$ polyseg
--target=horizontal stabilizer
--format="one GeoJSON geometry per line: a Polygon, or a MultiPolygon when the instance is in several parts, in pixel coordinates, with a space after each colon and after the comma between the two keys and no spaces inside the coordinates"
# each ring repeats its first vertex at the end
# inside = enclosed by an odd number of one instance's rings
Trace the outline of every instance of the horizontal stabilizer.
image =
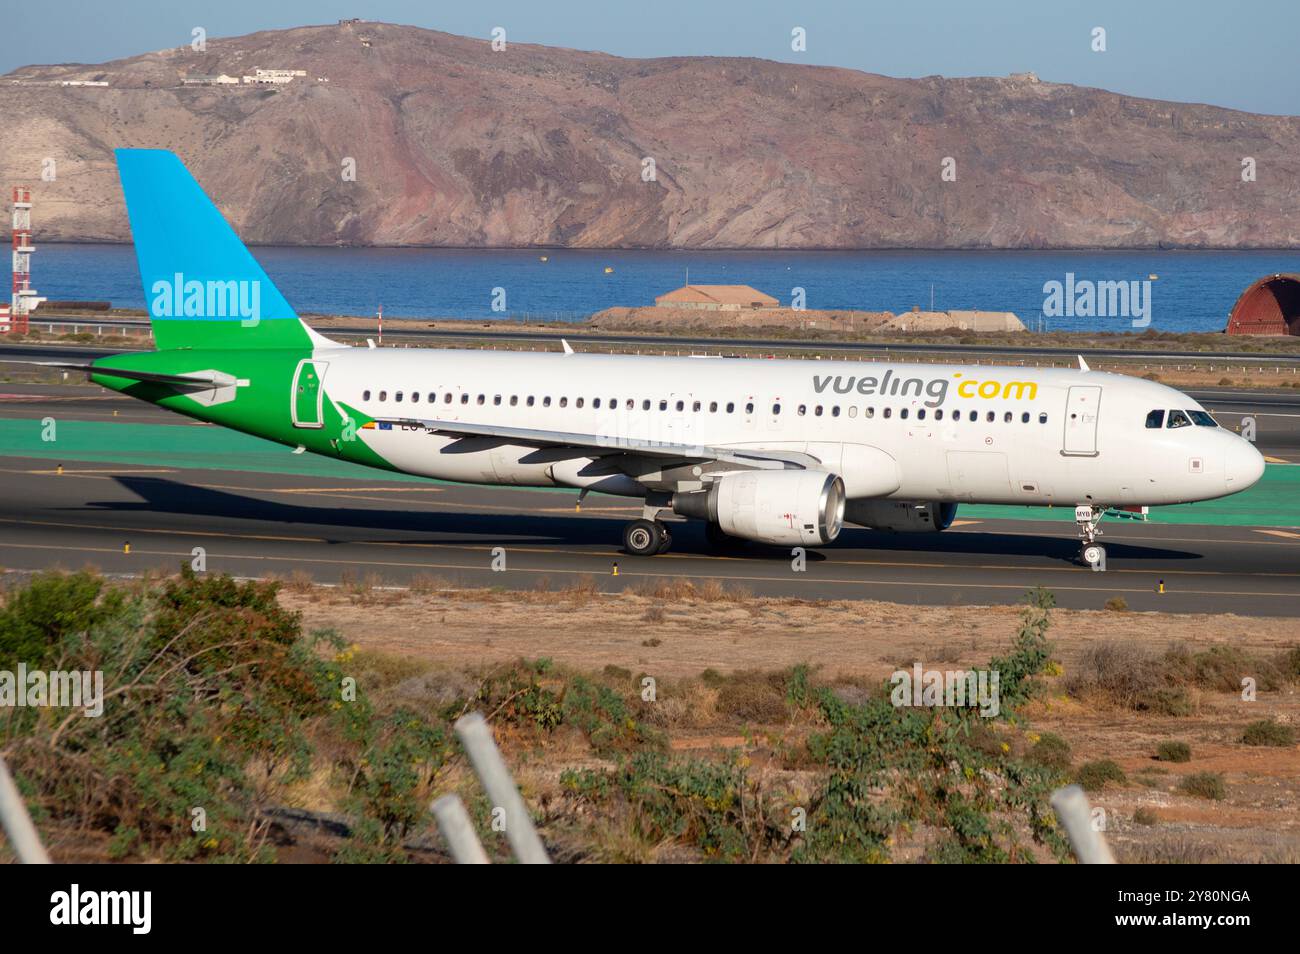
{"type": "Polygon", "coordinates": [[[236,379],[231,375],[215,371],[209,371],[181,374],[168,374],[81,364],[57,362],[23,362],[35,365],[109,376],[144,382],[188,386],[211,387],[227,387],[236,383],[236,379]]]}

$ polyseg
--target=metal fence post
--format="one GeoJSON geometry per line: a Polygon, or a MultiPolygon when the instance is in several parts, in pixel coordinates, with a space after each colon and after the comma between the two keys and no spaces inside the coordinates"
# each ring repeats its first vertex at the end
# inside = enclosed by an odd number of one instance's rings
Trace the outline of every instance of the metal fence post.
{"type": "Polygon", "coordinates": [[[0,756],[0,822],[21,862],[29,864],[49,864],[50,860],[28,813],[24,802],[2,756],[0,756]]]}
{"type": "Polygon", "coordinates": [[[490,728],[481,713],[473,712],[461,717],[455,724],[455,731],[493,806],[504,810],[507,837],[518,860],[526,864],[549,864],[550,860],[544,846],[533,825],[527,808],[494,741],[490,728]]]}
{"type": "Polygon", "coordinates": [[[1093,828],[1090,805],[1082,788],[1077,783],[1057,790],[1051,796],[1050,803],[1067,835],[1072,849],[1080,864],[1116,864],[1115,860],[1101,833],[1093,828]]]}
{"type": "Polygon", "coordinates": [[[431,807],[439,828],[450,848],[455,862],[459,864],[488,864],[489,860],[474,830],[473,824],[460,798],[454,794],[447,794],[434,801],[431,807]]]}

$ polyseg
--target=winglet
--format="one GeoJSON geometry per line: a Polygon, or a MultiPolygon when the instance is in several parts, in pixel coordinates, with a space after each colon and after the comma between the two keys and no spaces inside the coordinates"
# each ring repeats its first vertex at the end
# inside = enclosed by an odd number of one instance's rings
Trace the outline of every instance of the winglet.
{"type": "Polygon", "coordinates": [[[575,353],[574,351],[567,341],[567,340],[562,338],[561,341],[563,348],[563,352],[566,354],[571,354],[575,353]]]}
{"type": "Polygon", "coordinates": [[[1079,371],[1086,372],[1090,371],[1090,368],[1082,356],[1083,355],[1078,355],[1077,358],[1079,366],[1079,371]]]}

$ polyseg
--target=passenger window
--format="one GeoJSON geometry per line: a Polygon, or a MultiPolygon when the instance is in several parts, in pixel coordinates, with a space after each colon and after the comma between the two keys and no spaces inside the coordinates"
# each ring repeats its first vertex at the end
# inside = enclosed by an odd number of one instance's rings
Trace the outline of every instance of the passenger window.
{"type": "Polygon", "coordinates": [[[419,392],[411,392],[411,401],[414,403],[418,403],[420,397],[419,392]]]}
{"type": "Polygon", "coordinates": [[[509,402],[511,407],[517,406],[518,402],[518,395],[512,395],[509,402]]]}
{"type": "Polygon", "coordinates": [[[775,403],[772,407],[772,414],[775,416],[780,414],[781,410],[781,406],[779,403],[775,403]]]}
{"type": "Polygon", "coordinates": [[[676,411],[680,412],[684,411],[685,405],[683,401],[679,400],[675,404],[676,411]]]}
{"type": "Polygon", "coordinates": [[[837,406],[832,406],[831,417],[838,417],[840,414],[840,406],[836,405],[837,406]]]}
{"type": "Polygon", "coordinates": [[[1011,423],[1013,420],[1013,413],[1009,411],[1004,413],[1004,423],[1011,423]]]}
{"type": "Polygon", "coordinates": [[[693,412],[699,412],[702,406],[700,401],[694,401],[692,408],[693,412]]]}
{"type": "Polygon", "coordinates": [[[649,399],[644,399],[642,403],[642,410],[648,411],[651,407],[651,403],[649,399]]]}
{"type": "MultiPolygon", "coordinates": [[[[593,401],[593,409],[600,409],[601,405],[601,399],[596,397],[593,401]]],[[[614,407],[613,402],[611,402],[611,407],[614,407]]]]}
{"type": "Polygon", "coordinates": [[[718,403],[715,401],[711,401],[709,407],[710,413],[716,413],[718,409],[718,403]]]}
{"type": "Polygon", "coordinates": [[[399,391],[395,393],[394,401],[398,402],[402,402],[403,398],[403,392],[399,391]]]}
{"type": "Polygon", "coordinates": [[[1149,429],[1159,429],[1163,427],[1165,412],[1163,409],[1157,409],[1149,412],[1146,418],[1145,428],[1149,429]]]}
{"type": "Polygon", "coordinates": [[[667,410],[667,402],[668,401],[661,399],[659,403],[659,409],[661,412],[667,410]]]}
{"type": "Polygon", "coordinates": [[[387,391],[379,391],[379,401],[383,402],[387,400],[387,391]]]}
{"type": "Polygon", "coordinates": [[[1048,417],[1047,412],[1041,412],[1038,419],[1040,424],[1044,424],[1047,423],[1048,417]]]}
{"type": "Polygon", "coordinates": [[[476,400],[476,404],[481,406],[485,404],[485,395],[479,394],[476,400]]]}
{"type": "Polygon", "coordinates": [[[819,405],[815,406],[814,415],[820,417],[823,413],[823,406],[819,405]]]}
{"type": "Polygon", "coordinates": [[[469,394],[464,392],[461,396],[461,404],[465,405],[469,403],[469,394]]]}
{"type": "Polygon", "coordinates": [[[1023,412],[1021,418],[1021,423],[1028,423],[1031,416],[1029,412],[1023,412]]]}
{"type": "Polygon", "coordinates": [[[797,409],[797,416],[805,416],[807,408],[806,405],[799,405],[797,409]]]}
{"type": "Polygon", "coordinates": [[[850,406],[848,410],[848,416],[851,418],[856,418],[858,412],[856,406],[850,406]]]}
{"type": "Polygon", "coordinates": [[[943,409],[936,409],[935,414],[935,420],[938,421],[943,420],[944,416],[944,412],[943,409]]]}
{"type": "Polygon", "coordinates": [[[1173,409],[1169,411],[1167,426],[1169,428],[1178,428],[1191,426],[1191,421],[1183,411],[1177,409],[1173,409]]]}
{"type": "Polygon", "coordinates": [[[535,402],[535,397],[530,395],[526,400],[526,406],[530,407],[534,406],[535,402]]]}
{"type": "Polygon", "coordinates": [[[730,414],[734,412],[734,406],[735,408],[734,402],[728,402],[726,406],[726,413],[730,414]]]}
{"type": "Polygon", "coordinates": [[[745,414],[752,414],[754,410],[754,406],[753,402],[747,402],[745,409],[745,414]]]}
{"type": "Polygon", "coordinates": [[[427,402],[431,404],[436,402],[437,398],[436,392],[430,392],[427,396],[427,402]]]}
{"type": "Polygon", "coordinates": [[[444,403],[448,403],[448,404],[452,402],[453,396],[451,392],[446,392],[444,398],[444,403]]]}
{"type": "Polygon", "coordinates": [[[900,419],[907,419],[909,415],[909,411],[906,407],[900,410],[900,419]]]}
{"type": "Polygon", "coordinates": [[[1196,426],[1217,427],[1217,423],[1207,412],[1199,410],[1189,410],[1188,412],[1196,426]]]}
{"type": "Polygon", "coordinates": [[[882,417],[887,419],[891,417],[892,409],[887,407],[882,410],[882,417]]]}
{"type": "Polygon", "coordinates": [[[917,420],[924,420],[926,416],[926,412],[925,409],[918,409],[917,416],[917,420]]]}
{"type": "Polygon", "coordinates": [[[978,422],[978,412],[974,410],[971,410],[968,415],[969,421],[974,422],[978,422]]]}
{"type": "Polygon", "coordinates": [[[873,406],[868,406],[865,410],[865,418],[874,418],[875,410],[873,406]]]}
{"type": "Polygon", "coordinates": [[[544,396],[542,402],[542,407],[549,407],[551,404],[551,396],[544,396]]]}
{"type": "Polygon", "coordinates": [[[371,397],[371,391],[367,389],[367,390],[363,391],[363,396],[362,394],[363,400],[369,401],[371,397]]]}
{"type": "Polygon", "coordinates": [[[567,406],[568,402],[566,397],[562,396],[559,400],[559,407],[563,408],[567,406]]]}
{"type": "Polygon", "coordinates": [[[502,403],[502,395],[494,395],[493,402],[494,406],[500,406],[502,403]]]}

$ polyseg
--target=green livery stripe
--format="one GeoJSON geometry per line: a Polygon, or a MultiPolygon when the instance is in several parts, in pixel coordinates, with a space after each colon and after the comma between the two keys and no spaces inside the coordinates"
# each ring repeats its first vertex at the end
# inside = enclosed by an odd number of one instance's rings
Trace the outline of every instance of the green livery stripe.
{"type": "Polygon", "coordinates": [[[299,318],[275,319],[261,319],[255,324],[245,325],[237,320],[172,319],[153,317],[151,321],[156,347],[160,350],[239,350],[252,348],[263,349],[310,349],[312,345],[307,331],[299,318]]]}
{"type": "Polygon", "coordinates": [[[339,407],[329,396],[328,380],[324,387],[319,427],[299,427],[294,424],[294,410],[303,421],[300,397],[293,385],[300,362],[313,356],[311,349],[260,349],[234,350],[188,349],[108,356],[95,361],[91,379],[104,387],[202,421],[213,423],[292,447],[302,446],[310,452],[392,472],[396,468],[366,444],[361,426],[370,419],[345,406],[339,407]],[[113,375],[113,369],[180,375],[216,370],[235,379],[237,383],[223,390],[213,402],[211,389],[197,390],[192,395],[173,385],[139,381],[113,375]]]}

